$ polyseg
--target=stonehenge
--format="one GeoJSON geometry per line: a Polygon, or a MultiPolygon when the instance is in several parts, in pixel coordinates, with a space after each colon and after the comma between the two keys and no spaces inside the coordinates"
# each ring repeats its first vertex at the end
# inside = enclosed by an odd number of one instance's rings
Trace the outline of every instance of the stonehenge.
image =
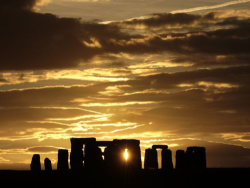
{"type": "MultiPolygon", "coordinates": [[[[94,170],[92,171],[100,170],[117,172],[122,171],[126,168],[133,172],[139,172],[142,168],[142,161],[141,156],[140,141],[135,139],[115,139],[111,141],[98,141],[93,137],[88,138],[71,138],[70,140],[71,144],[70,157],[68,149],[59,149],[58,153],[57,170],[61,171],[74,170],[74,171],[81,170],[94,170]]],[[[152,145],[152,147],[145,149],[144,164],[144,170],[156,170],[160,169],[164,170],[183,169],[207,169],[206,154],[206,147],[192,146],[186,148],[186,150],[176,150],[175,159],[175,168],[172,159],[172,151],[168,147],[168,145],[152,145]]],[[[34,154],[31,161],[30,168],[33,171],[41,171],[40,154],[34,154]]],[[[44,158],[44,167],[46,171],[52,171],[52,165],[49,158],[44,158]]]]}

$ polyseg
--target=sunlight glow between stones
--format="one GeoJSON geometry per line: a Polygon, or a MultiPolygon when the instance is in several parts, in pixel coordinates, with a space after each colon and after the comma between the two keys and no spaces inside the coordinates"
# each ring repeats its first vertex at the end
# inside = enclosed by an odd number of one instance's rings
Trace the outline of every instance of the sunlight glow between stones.
{"type": "Polygon", "coordinates": [[[124,156],[126,161],[127,161],[129,156],[128,151],[128,149],[125,149],[124,156]]]}

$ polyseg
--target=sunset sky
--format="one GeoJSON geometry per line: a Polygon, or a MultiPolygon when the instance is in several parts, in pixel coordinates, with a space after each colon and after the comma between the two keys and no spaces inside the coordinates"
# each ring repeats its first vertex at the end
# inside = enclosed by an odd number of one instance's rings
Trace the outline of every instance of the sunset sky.
{"type": "Polygon", "coordinates": [[[176,149],[185,149],[189,146],[205,146],[206,150],[208,167],[250,167],[250,0],[153,0],[0,0],[0,159],[0,169],[30,169],[31,156],[36,153],[40,154],[42,163],[46,157],[50,158],[55,170],[57,162],[57,149],[70,149],[70,137],[95,137],[99,140],[128,139],[139,139],[143,158],[145,149],[154,144],[167,144],[172,151],[174,163],[176,149]]]}

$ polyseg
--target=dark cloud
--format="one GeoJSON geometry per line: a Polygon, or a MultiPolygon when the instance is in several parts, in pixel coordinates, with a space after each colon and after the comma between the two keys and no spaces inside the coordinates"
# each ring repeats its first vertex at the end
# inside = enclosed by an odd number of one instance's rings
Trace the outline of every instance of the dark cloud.
{"type": "Polygon", "coordinates": [[[249,50],[250,44],[248,31],[250,26],[249,18],[228,17],[220,18],[216,12],[212,12],[204,15],[196,15],[181,13],[183,14],[157,14],[152,17],[144,19],[137,19],[130,21],[125,21],[124,24],[131,24],[135,26],[138,25],[143,24],[149,27],[157,27],[162,28],[164,24],[170,26],[175,24],[180,26],[180,32],[162,31],[160,35],[149,33],[145,35],[139,35],[133,36],[128,40],[107,41],[105,42],[101,40],[101,43],[105,52],[125,52],[133,54],[157,54],[164,53],[171,54],[177,58],[176,61],[183,62],[190,61],[196,65],[217,65],[222,64],[226,65],[235,64],[249,64],[249,50]],[[197,22],[202,23],[202,27],[197,27],[196,29],[184,28],[183,25],[197,22]],[[216,57],[224,55],[224,59],[216,57]],[[182,19],[178,17],[187,17],[182,19]],[[180,57],[184,57],[181,60],[180,57]]]}
{"type": "Polygon", "coordinates": [[[1,14],[0,17],[2,28],[0,32],[0,38],[1,42],[0,49],[1,59],[2,63],[1,70],[27,70],[42,69],[65,68],[77,66],[80,61],[84,59],[88,59],[93,56],[93,51],[91,52],[83,43],[83,39],[80,31],[82,26],[78,19],[64,18],[58,18],[51,14],[40,14],[28,11],[19,10],[14,12],[9,12],[1,14]]]}
{"type": "MultiPolygon", "coordinates": [[[[52,109],[46,108],[26,108],[22,107],[24,108],[10,108],[0,109],[0,117],[2,122],[21,121],[43,121],[48,120],[51,118],[62,118],[62,117],[66,118],[79,117],[77,116],[90,115],[94,113],[78,109],[64,109],[56,108],[52,109]]],[[[1,125],[4,126],[4,125],[5,124],[1,125]]]]}
{"type": "Polygon", "coordinates": [[[0,83],[6,83],[7,81],[5,78],[4,79],[2,75],[0,75],[0,83]]]}
{"type": "Polygon", "coordinates": [[[214,35],[222,37],[233,37],[242,38],[249,37],[250,35],[247,31],[249,29],[250,25],[250,19],[248,18],[244,19],[240,19],[236,17],[232,18],[228,18],[220,22],[219,22],[215,24],[221,26],[225,27],[229,26],[231,27],[230,29],[226,28],[222,28],[214,31],[209,32],[210,35],[214,35]]]}
{"type": "Polygon", "coordinates": [[[139,25],[145,26],[149,28],[160,28],[166,26],[171,28],[172,27],[182,27],[201,24],[209,23],[209,22],[217,20],[215,11],[204,15],[193,14],[181,13],[171,14],[173,13],[168,13],[156,14],[148,15],[148,18],[142,19],[134,19],[127,21],[125,21],[114,23],[119,25],[122,27],[130,27],[141,26],[139,25]]]}
{"type": "Polygon", "coordinates": [[[211,68],[220,66],[224,67],[231,66],[245,66],[249,64],[249,58],[248,54],[239,54],[235,56],[236,55],[221,55],[223,56],[218,55],[202,54],[196,54],[192,56],[191,56],[187,54],[182,54],[178,56],[177,56],[172,59],[173,62],[178,63],[189,62],[193,63],[193,67],[198,68],[198,67],[202,68],[211,67],[211,68]]]}
{"type": "Polygon", "coordinates": [[[94,48],[87,47],[82,41],[89,41],[89,36],[84,29],[83,25],[79,19],[73,18],[60,18],[51,14],[40,14],[32,11],[32,7],[34,7],[38,1],[32,0],[19,0],[9,1],[1,1],[0,16],[1,27],[0,36],[1,45],[0,46],[0,53],[2,65],[0,70],[27,70],[42,69],[65,68],[74,67],[78,65],[81,61],[85,61],[92,57],[96,53],[94,48]]]}
{"type": "Polygon", "coordinates": [[[78,102],[71,102],[76,98],[85,98],[89,96],[95,95],[97,94],[99,90],[104,90],[108,84],[100,84],[102,85],[97,85],[86,87],[77,86],[73,86],[69,88],[63,87],[32,89],[22,90],[2,91],[1,90],[0,95],[3,100],[1,100],[0,105],[0,106],[5,107],[22,107],[33,106],[38,107],[38,106],[42,107],[51,106],[51,107],[58,106],[69,106],[73,105],[74,106],[80,103],[78,102]]]}
{"type": "Polygon", "coordinates": [[[125,67],[127,64],[124,62],[115,62],[107,64],[107,67],[113,68],[113,67],[117,68],[118,67],[125,67]]]}
{"type": "Polygon", "coordinates": [[[140,77],[137,79],[127,81],[127,84],[133,86],[133,89],[143,90],[144,89],[169,89],[174,88],[180,84],[192,84],[203,81],[205,82],[224,83],[237,84],[244,85],[248,84],[246,80],[249,78],[250,71],[250,67],[249,66],[245,66],[243,67],[232,67],[226,68],[210,69],[205,69],[195,70],[183,72],[179,72],[168,74],[169,73],[156,74],[156,75],[140,77]]]}
{"type": "Polygon", "coordinates": [[[26,9],[30,10],[35,6],[37,2],[42,1],[40,0],[10,0],[12,1],[6,0],[2,0],[1,3],[1,7],[0,9],[26,9]]]}
{"type": "Polygon", "coordinates": [[[194,65],[202,66],[209,65],[240,65],[249,64],[249,50],[250,44],[248,31],[250,26],[249,18],[231,17],[219,16],[224,12],[211,12],[203,15],[187,14],[183,13],[179,14],[156,14],[151,17],[143,19],[138,19],[117,23],[122,28],[122,24],[132,24],[133,29],[136,30],[135,26],[141,24],[148,27],[157,28],[157,27],[161,28],[165,25],[170,27],[179,26],[181,30],[177,32],[165,30],[165,31],[158,32],[162,34],[157,34],[157,32],[150,33],[142,35],[135,35],[125,39],[117,40],[101,39],[100,43],[104,52],[115,53],[125,52],[132,54],[173,54],[173,61],[178,62],[189,62],[194,63],[194,65]],[[185,24],[192,26],[193,23],[195,28],[184,28],[185,24]]]}
{"type": "Polygon", "coordinates": [[[32,11],[32,7],[36,4],[36,1],[29,0],[27,1],[14,1],[13,3],[3,2],[4,7],[16,7],[15,11],[5,8],[1,8],[0,20],[2,27],[0,34],[1,45],[0,46],[0,52],[2,64],[0,70],[25,70],[48,69],[60,69],[73,67],[77,67],[80,63],[87,62],[96,55],[102,55],[112,53],[148,54],[169,53],[174,55],[185,57],[187,60],[192,58],[195,64],[204,63],[202,56],[210,56],[211,62],[219,55],[229,56],[236,60],[244,63],[248,63],[249,57],[250,41],[248,32],[249,28],[249,19],[243,19],[233,18],[217,19],[218,13],[214,12],[203,15],[188,14],[184,13],[170,14],[156,14],[147,19],[136,19],[119,23],[101,24],[94,22],[83,22],[79,19],[75,18],[60,18],[55,15],[49,14],[40,14],[32,11]],[[161,27],[165,25],[179,26],[196,24],[201,22],[204,27],[208,27],[215,28],[208,30],[200,28],[192,32],[184,30],[182,32],[174,33],[165,32],[159,35],[155,34],[153,35],[129,34],[129,31],[123,30],[121,24],[143,24],[149,27],[161,27]]]}
{"type": "Polygon", "coordinates": [[[120,29],[120,27],[114,24],[101,24],[94,22],[82,22],[83,26],[83,32],[88,35],[92,36],[98,39],[101,44],[102,42],[104,46],[105,45],[105,41],[112,40],[117,40],[121,39],[124,40],[128,40],[132,37],[139,37],[139,35],[130,35],[129,33],[123,32],[120,29]]]}
{"type": "Polygon", "coordinates": [[[250,39],[248,38],[241,39],[237,38],[229,37],[209,36],[209,33],[190,33],[185,36],[181,37],[176,37],[165,39],[157,35],[153,35],[147,38],[136,39],[132,39],[128,41],[106,41],[105,43],[101,41],[101,44],[106,52],[114,53],[115,52],[117,53],[124,52],[133,54],[160,53],[168,52],[176,55],[181,54],[186,54],[184,55],[190,54],[194,55],[199,54],[222,55],[247,55],[249,52],[250,43],[250,39]]]}
{"type": "Polygon", "coordinates": [[[0,46],[0,53],[2,64],[0,70],[26,70],[49,69],[59,69],[76,67],[81,63],[86,62],[97,54],[101,54],[106,51],[101,50],[99,46],[95,46],[95,42],[101,42],[104,46],[108,45],[107,40],[130,39],[129,34],[120,31],[119,27],[112,25],[99,24],[96,22],[83,22],[77,18],[60,18],[57,16],[49,13],[43,14],[37,13],[31,10],[36,4],[36,0],[16,1],[1,1],[0,16],[1,27],[0,34],[1,45],[0,46]]]}

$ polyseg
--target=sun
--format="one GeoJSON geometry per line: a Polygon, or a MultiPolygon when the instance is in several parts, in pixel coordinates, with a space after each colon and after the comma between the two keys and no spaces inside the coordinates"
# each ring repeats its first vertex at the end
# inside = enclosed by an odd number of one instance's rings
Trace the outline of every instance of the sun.
{"type": "Polygon", "coordinates": [[[125,149],[124,156],[125,160],[127,161],[129,156],[128,151],[128,149],[125,149]]]}

